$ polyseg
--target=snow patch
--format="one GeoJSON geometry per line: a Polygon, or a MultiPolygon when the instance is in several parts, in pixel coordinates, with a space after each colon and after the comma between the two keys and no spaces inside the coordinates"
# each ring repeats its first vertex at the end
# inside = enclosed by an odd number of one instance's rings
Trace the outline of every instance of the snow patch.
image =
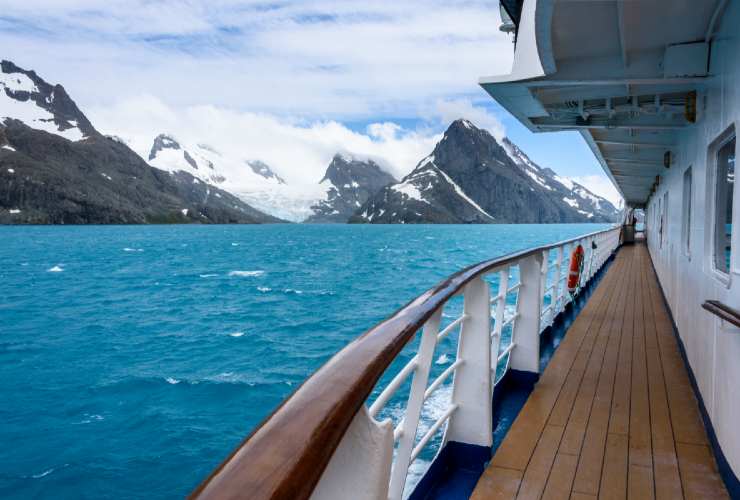
{"type": "Polygon", "coordinates": [[[422,202],[430,203],[422,197],[422,193],[420,191],[416,186],[411,183],[409,181],[394,185],[390,188],[397,192],[406,196],[407,198],[422,202]]]}
{"type": "Polygon", "coordinates": [[[563,197],[563,201],[569,205],[574,208],[578,208],[580,206],[579,205],[576,199],[573,198],[563,197]]]}

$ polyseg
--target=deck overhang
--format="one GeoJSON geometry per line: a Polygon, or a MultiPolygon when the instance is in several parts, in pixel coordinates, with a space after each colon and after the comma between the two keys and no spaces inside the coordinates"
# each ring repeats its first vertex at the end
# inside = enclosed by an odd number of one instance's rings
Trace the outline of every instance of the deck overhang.
{"type": "Polygon", "coordinates": [[[598,1],[524,0],[512,72],[506,76],[480,78],[480,84],[489,94],[533,132],[572,130],[580,132],[604,169],[630,206],[643,206],[647,200],[658,177],[671,165],[681,132],[692,126],[700,115],[702,91],[712,82],[708,72],[711,37],[727,0],[708,0],[700,2],[688,0],[602,0],[598,1]]]}

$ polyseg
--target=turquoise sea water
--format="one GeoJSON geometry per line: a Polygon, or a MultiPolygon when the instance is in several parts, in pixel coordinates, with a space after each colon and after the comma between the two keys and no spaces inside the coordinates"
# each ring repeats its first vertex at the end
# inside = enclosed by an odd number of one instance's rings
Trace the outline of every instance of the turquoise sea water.
{"type": "MultiPolygon", "coordinates": [[[[224,458],[297,385],[350,340],[450,274],[469,264],[513,251],[596,231],[605,225],[373,226],[276,225],[254,226],[0,227],[0,498],[182,498],[224,458]]],[[[451,335],[437,348],[435,370],[443,370],[455,354],[456,335],[451,335]]],[[[398,418],[402,404],[400,394],[383,415],[398,418]]],[[[409,358],[409,351],[389,370],[386,380],[409,358]]],[[[424,454],[415,469],[424,468],[424,454]]]]}

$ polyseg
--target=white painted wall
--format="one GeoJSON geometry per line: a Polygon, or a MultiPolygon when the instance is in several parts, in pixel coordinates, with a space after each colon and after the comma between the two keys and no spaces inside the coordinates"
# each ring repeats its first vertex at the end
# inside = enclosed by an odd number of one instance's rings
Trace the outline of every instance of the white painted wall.
{"type": "Polygon", "coordinates": [[[740,133],[740,31],[740,2],[729,2],[718,34],[714,39],[711,53],[710,74],[714,76],[705,92],[699,94],[698,105],[700,115],[697,123],[681,134],[680,149],[671,168],[665,172],[660,186],[649,202],[647,214],[649,248],[691,366],[723,451],[736,475],[740,477],[740,434],[737,430],[740,406],[740,330],[722,322],[700,307],[706,299],[716,299],[740,310],[740,189],[736,181],[734,187],[732,272],[724,281],[713,268],[713,224],[714,200],[712,179],[714,158],[708,157],[708,147],[733,124],[740,133]],[[693,166],[692,217],[690,226],[691,238],[691,256],[686,256],[681,238],[682,232],[683,176],[689,166],[693,166]],[[660,216],[659,209],[668,211],[662,249],[659,244],[658,224],[660,216]],[[662,207],[665,191],[669,193],[668,207],[662,207]]]}

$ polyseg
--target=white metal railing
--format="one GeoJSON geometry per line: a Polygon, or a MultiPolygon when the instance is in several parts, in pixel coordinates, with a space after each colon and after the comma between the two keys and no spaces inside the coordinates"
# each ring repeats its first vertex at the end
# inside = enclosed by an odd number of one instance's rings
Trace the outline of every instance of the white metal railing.
{"type": "Polygon", "coordinates": [[[491,412],[492,393],[499,365],[525,371],[539,372],[539,335],[565,308],[572,299],[567,287],[571,253],[580,244],[585,251],[579,286],[585,286],[619,245],[619,227],[531,252],[514,261],[504,260],[501,266],[486,270],[463,288],[463,313],[440,330],[442,313],[446,303],[442,304],[427,321],[422,329],[418,352],[397,374],[379,394],[367,411],[368,418],[379,426],[393,427],[390,421],[378,422],[374,420],[411,376],[411,383],[403,417],[392,430],[393,452],[390,456],[388,490],[381,486],[379,498],[403,499],[409,468],[437,433],[445,429],[440,448],[450,441],[486,446],[492,445],[491,412]],[[418,429],[425,402],[452,377],[452,394],[450,402],[420,437],[418,429]],[[459,331],[456,359],[429,384],[437,344],[454,331],[459,331]],[[507,315],[507,306],[514,309],[507,315]]]}

